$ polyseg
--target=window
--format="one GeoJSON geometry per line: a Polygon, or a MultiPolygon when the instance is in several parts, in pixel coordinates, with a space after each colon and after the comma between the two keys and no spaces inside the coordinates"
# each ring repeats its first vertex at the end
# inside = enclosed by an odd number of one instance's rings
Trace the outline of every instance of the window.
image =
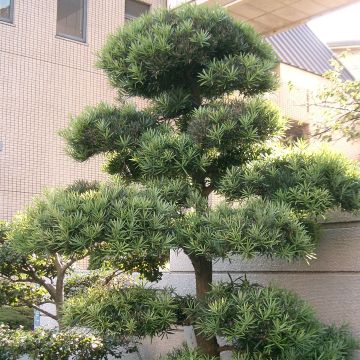
{"type": "Polygon", "coordinates": [[[58,0],[57,11],[57,35],[68,38],[84,42],[86,41],[86,0],[58,0]]]}
{"type": "Polygon", "coordinates": [[[3,21],[11,23],[13,22],[13,0],[0,0],[0,21],[3,21]]]}
{"type": "Polygon", "coordinates": [[[136,18],[149,11],[150,9],[150,5],[134,0],[125,0],[125,21],[130,21],[136,18]]]}

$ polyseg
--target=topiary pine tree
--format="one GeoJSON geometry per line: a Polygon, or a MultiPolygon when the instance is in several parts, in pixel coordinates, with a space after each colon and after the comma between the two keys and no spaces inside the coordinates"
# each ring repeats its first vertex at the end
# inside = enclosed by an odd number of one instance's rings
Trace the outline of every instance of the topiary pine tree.
{"type": "MultiPolygon", "coordinates": [[[[51,221],[42,224],[44,239],[58,236],[59,241],[52,243],[52,250],[66,254],[91,248],[93,264],[111,264],[128,272],[137,271],[152,282],[162,277],[159,267],[166,262],[170,250],[183,250],[189,257],[195,270],[196,298],[179,298],[169,293],[146,288],[110,289],[95,288],[65,306],[65,320],[69,323],[93,328],[103,333],[138,336],[155,335],[166,332],[176,323],[194,324],[198,348],[205,354],[218,358],[221,351],[232,349],[237,359],[342,359],[351,352],[352,346],[345,331],[327,328],[317,322],[309,308],[289,293],[271,288],[262,289],[248,284],[212,285],[212,261],[236,255],[247,259],[259,255],[290,260],[300,258],[308,260],[313,258],[318,234],[316,223],[328,210],[337,207],[350,211],[359,209],[360,176],[356,166],[343,158],[321,151],[314,153],[298,148],[281,151],[272,144],[282,134],[285,124],[277,109],[261,96],[276,88],[277,79],[274,73],[276,58],[270,46],[248,24],[235,22],[223,10],[186,6],[173,11],[164,10],[144,16],[128,24],[110,37],[99,55],[98,66],[103,69],[121,98],[140,97],[148,101],[145,109],[139,110],[124,101],[116,105],[101,104],[87,109],[72,120],[62,134],[68,144],[68,153],[77,161],[85,161],[98,153],[106,156],[105,170],[120,179],[114,183],[76,196],[71,204],[73,211],[61,225],[53,226],[51,221]],[[209,206],[209,197],[217,193],[223,195],[228,201],[216,207],[209,206]],[[224,336],[230,343],[226,346],[219,346],[216,336],[224,336]]],[[[26,245],[34,251],[47,251],[43,239],[39,237],[39,241],[26,245]]],[[[63,212],[61,200],[53,198],[57,211],[63,212]]],[[[186,350],[171,357],[185,359],[190,352],[186,350]]],[[[206,358],[193,353],[194,358],[206,358]]]]}

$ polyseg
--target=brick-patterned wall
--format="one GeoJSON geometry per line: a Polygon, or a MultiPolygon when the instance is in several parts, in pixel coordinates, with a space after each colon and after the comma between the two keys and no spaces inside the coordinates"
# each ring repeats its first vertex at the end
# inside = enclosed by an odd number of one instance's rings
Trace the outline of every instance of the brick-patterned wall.
{"type": "MultiPolygon", "coordinates": [[[[75,162],[64,154],[64,145],[57,133],[67,125],[69,114],[77,114],[87,105],[94,105],[101,101],[113,101],[115,93],[108,84],[106,78],[102,72],[94,68],[96,53],[102,46],[108,35],[124,23],[125,0],[88,0],[87,23],[87,42],[83,43],[64,39],[56,36],[56,20],[57,0],[14,0],[15,9],[13,25],[0,22],[0,146],[0,219],[9,219],[45,187],[59,186],[70,183],[77,179],[99,179],[104,177],[99,168],[100,159],[81,164],[75,162]]],[[[152,9],[166,5],[166,0],[149,0],[152,9]]]]}

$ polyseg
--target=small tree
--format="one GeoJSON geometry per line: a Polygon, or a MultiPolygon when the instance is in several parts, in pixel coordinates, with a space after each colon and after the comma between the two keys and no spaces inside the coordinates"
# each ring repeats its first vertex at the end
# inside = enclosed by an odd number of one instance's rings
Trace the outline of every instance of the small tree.
{"type": "MultiPolygon", "coordinates": [[[[117,106],[102,104],[87,109],[72,121],[63,133],[71,156],[82,162],[97,154],[106,154],[106,172],[117,176],[117,181],[66,199],[54,194],[43,221],[37,221],[36,210],[32,221],[14,233],[18,239],[35,239],[26,243],[26,250],[45,254],[53,252],[66,255],[90,251],[95,264],[107,263],[129,272],[137,271],[152,282],[162,276],[159,268],[167,261],[169,250],[182,250],[189,256],[195,271],[196,297],[178,297],[172,291],[148,289],[144,287],[114,288],[96,287],[71,300],[65,307],[65,323],[88,327],[103,333],[121,336],[152,336],[168,332],[174,324],[185,323],[194,325],[197,343],[202,353],[218,358],[222,351],[232,349],[236,359],[314,359],[325,358],[342,359],[351,353],[353,346],[346,331],[327,327],[317,322],[310,308],[288,292],[272,288],[262,288],[246,282],[212,285],[212,261],[236,255],[248,259],[258,255],[292,260],[298,258],[313,259],[317,238],[317,218],[336,206],[349,211],[359,208],[360,177],[356,166],[343,158],[325,152],[311,153],[303,149],[278,150],[271,143],[282,134],[284,123],[276,109],[262,98],[262,94],[275,88],[277,81],[273,71],[276,61],[272,49],[248,24],[235,22],[223,10],[186,6],[174,11],[165,10],[141,17],[111,36],[100,54],[99,67],[105,70],[112,84],[122,95],[143,97],[148,100],[148,107],[140,112],[132,105],[121,103],[117,106]],[[216,207],[209,206],[209,197],[220,192],[228,201],[216,207]],[[219,346],[217,336],[224,336],[229,341],[226,346],[219,346]]],[[[188,359],[186,350],[169,358],[188,359]]]]}
{"type": "Polygon", "coordinates": [[[39,257],[33,254],[24,255],[16,251],[13,247],[10,241],[6,239],[7,225],[2,224],[2,233],[0,247],[0,306],[25,306],[33,308],[54,319],[57,320],[57,315],[49,312],[42,308],[41,306],[47,303],[51,303],[55,304],[57,298],[56,293],[56,289],[53,281],[56,277],[55,260],[47,257],[39,257]]]}
{"type": "Polygon", "coordinates": [[[73,249],[71,253],[59,253],[55,247],[62,238],[68,236],[64,230],[67,222],[74,221],[73,213],[74,209],[71,202],[73,198],[88,190],[96,188],[96,184],[88,184],[84,182],[78,182],[66,189],[54,191],[48,191],[41,197],[34,201],[33,206],[17,216],[11,224],[2,223],[0,229],[0,306],[6,305],[19,307],[26,306],[34,309],[55,320],[60,324],[61,310],[65,297],[76,293],[91,285],[109,282],[118,275],[117,271],[96,272],[85,276],[73,275],[72,265],[77,261],[81,260],[89,255],[91,247],[78,251],[73,249]],[[57,309],[55,313],[48,311],[44,308],[44,304],[52,304],[57,309]],[[41,241],[42,250],[35,250],[34,245],[41,241]],[[57,199],[58,208],[54,206],[53,198],[57,199]],[[60,212],[58,206],[63,206],[60,212]]]}
{"type": "MultiPolygon", "coordinates": [[[[342,75],[344,67],[337,60],[332,60],[331,63],[333,70],[328,71],[322,76],[328,81],[328,85],[317,95],[317,106],[323,109],[323,120],[317,124],[314,135],[324,140],[330,141],[344,138],[349,141],[357,140],[360,136],[360,80],[343,80],[342,75]]],[[[345,52],[342,56],[346,56],[345,52]]]]}

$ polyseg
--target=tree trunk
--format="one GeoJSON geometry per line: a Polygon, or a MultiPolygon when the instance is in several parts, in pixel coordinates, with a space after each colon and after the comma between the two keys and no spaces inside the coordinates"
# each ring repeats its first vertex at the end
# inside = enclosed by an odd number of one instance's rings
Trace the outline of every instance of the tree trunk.
{"type": "Polygon", "coordinates": [[[61,258],[57,253],[56,255],[55,261],[55,265],[57,272],[56,284],[55,293],[55,297],[54,301],[56,305],[56,314],[59,328],[61,331],[61,313],[64,302],[64,288],[65,272],[67,268],[67,264],[64,265],[61,260],[61,258]]]}
{"type": "MultiPolygon", "coordinates": [[[[193,265],[195,271],[196,287],[196,296],[200,299],[204,297],[207,292],[211,289],[212,277],[212,262],[201,256],[190,256],[190,259],[193,265]]],[[[220,358],[219,346],[215,337],[208,339],[195,331],[195,334],[198,346],[205,354],[219,358],[220,358]]]]}
{"type": "Polygon", "coordinates": [[[64,302],[64,274],[58,274],[58,276],[56,280],[56,301],[55,299],[56,307],[56,313],[59,329],[61,329],[61,313],[64,302]]]}

